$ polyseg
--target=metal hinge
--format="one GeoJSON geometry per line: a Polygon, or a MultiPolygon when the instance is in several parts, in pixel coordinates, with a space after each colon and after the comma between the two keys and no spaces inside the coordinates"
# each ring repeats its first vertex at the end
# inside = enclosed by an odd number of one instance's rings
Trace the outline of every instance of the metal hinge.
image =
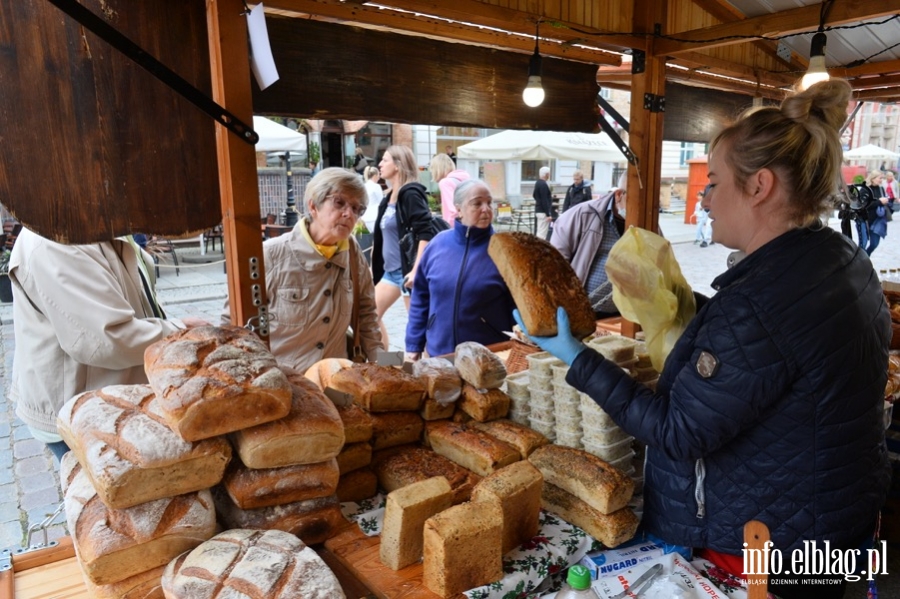
{"type": "Polygon", "coordinates": [[[648,93],[644,93],[644,101],[643,108],[652,112],[665,112],[665,97],[648,93]]]}
{"type": "Polygon", "coordinates": [[[636,49],[632,49],[632,74],[637,74],[644,73],[646,68],[646,52],[642,50],[636,49]]]}
{"type": "Polygon", "coordinates": [[[9,549],[5,549],[0,552],[0,573],[12,569],[12,562],[11,553],[9,549]]]}

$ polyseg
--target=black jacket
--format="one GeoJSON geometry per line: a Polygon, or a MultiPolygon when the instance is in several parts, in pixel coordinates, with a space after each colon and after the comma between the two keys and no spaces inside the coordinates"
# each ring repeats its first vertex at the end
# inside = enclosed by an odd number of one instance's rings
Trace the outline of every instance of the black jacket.
{"type": "Polygon", "coordinates": [[[535,213],[542,213],[547,215],[555,220],[559,216],[552,202],[552,194],[548,183],[542,179],[538,179],[535,183],[533,194],[535,202],[535,213]]]}
{"type": "MultiPolygon", "coordinates": [[[[403,186],[399,191],[396,215],[400,239],[408,231],[412,231],[416,242],[423,240],[430,241],[435,233],[432,223],[432,215],[427,200],[425,187],[417,182],[411,182],[403,186]]],[[[373,280],[376,285],[384,273],[384,262],[382,250],[384,240],[381,228],[381,221],[388,205],[389,194],[386,194],[379,206],[373,233],[373,243],[372,262],[373,280]]],[[[412,267],[401,251],[401,267],[404,275],[409,273],[412,267]]]]}
{"type": "Polygon", "coordinates": [[[576,187],[573,183],[567,190],[564,202],[563,209],[564,212],[573,206],[592,199],[592,190],[590,185],[585,184],[580,187],[576,187]]]}

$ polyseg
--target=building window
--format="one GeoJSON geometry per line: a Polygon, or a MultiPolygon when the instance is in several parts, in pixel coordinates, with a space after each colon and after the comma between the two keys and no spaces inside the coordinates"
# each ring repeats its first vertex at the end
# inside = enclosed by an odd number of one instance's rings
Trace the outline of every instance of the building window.
{"type": "Polygon", "coordinates": [[[679,166],[686,166],[689,159],[693,158],[694,154],[694,144],[687,142],[681,142],[680,149],[679,166]]]}
{"type": "Polygon", "coordinates": [[[458,147],[500,131],[499,129],[488,129],[473,127],[458,127],[447,126],[438,128],[435,135],[437,150],[439,152],[445,152],[448,145],[456,155],[458,147]]]}
{"type": "Polygon", "coordinates": [[[391,124],[370,122],[356,133],[356,145],[362,148],[364,156],[368,159],[370,166],[377,166],[380,162],[384,153],[392,143],[391,124]]]}
{"type": "Polygon", "coordinates": [[[542,166],[550,166],[550,161],[548,160],[541,161],[523,160],[521,164],[522,165],[521,176],[522,181],[536,181],[539,177],[539,171],[542,166]]]}

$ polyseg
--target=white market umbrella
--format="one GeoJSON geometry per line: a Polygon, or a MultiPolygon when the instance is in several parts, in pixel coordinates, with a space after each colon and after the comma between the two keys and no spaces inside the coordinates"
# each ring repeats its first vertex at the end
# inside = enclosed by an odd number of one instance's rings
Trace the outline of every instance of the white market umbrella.
{"type": "Polygon", "coordinates": [[[850,160],[864,161],[869,160],[895,160],[900,158],[900,153],[894,152],[880,147],[873,144],[868,144],[850,150],[844,151],[843,155],[845,159],[850,160]]]}
{"type": "Polygon", "coordinates": [[[606,134],[589,134],[574,132],[565,132],[517,130],[507,130],[461,146],[457,148],[457,158],[489,160],[547,160],[551,159],[574,160],[583,160],[597,162],[620,162],[626,160],[606,134]]]}
{"type": "Polygon", "coordinates": [[[305,136],[289,128],[279,124],[267,118],[259,116],[253,116],[253,128],[260,137],[255,147],[255,151],[260,152],[287,151],[304,151],[308,148],[305,136]]]}

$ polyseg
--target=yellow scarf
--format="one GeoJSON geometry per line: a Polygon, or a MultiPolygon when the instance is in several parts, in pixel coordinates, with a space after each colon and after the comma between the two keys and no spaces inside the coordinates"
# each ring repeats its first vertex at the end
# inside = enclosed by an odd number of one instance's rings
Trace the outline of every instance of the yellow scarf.
{"type": "Polygon", "coordinates": [[[347,251],[349,248],[349,240],[341,240],[338,244],[330,245],[322,245],[315,243],[310,234],[308,229],[309,221],[305,218],[300,221],[300,229],[306,241],[322,256],[329,260],[338,252],[347,251]]]}

